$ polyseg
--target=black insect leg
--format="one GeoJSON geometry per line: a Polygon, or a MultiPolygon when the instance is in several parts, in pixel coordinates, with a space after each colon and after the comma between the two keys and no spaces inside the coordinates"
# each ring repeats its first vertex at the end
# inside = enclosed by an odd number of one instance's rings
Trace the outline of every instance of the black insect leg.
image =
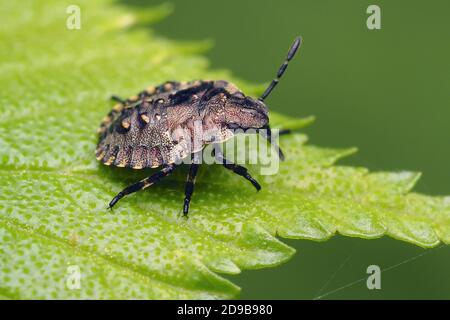
{"type": "Polygon", "coordinates": [[[252,183],[252,184],[256,189],[258,192],[261,188],[261,187],[259,183],[249,174],[247,168],[244,167],[233,163],[225,158],[219,145],[215,145],[214,152],[216,159],[226,168],[243,177],[252,183]]]}
{"type": "MultiPolygon", "coordinates": [[[[281,161],[285,161],[285,157],[283,152],[279,146],[272,138],[272,131],[269,125],[266,126],[257,131],[258,132],[268,141],[270,145],[274,147],[274,149],[278,152],[278,156],[281,161]]],[[[279,130],[278,136],[279,136],[292,133],[289,129],[279,130]]]]}
{"type": "Polygon", "coordinates": [[[168,175],[176,168],[174,164],[167,165],[159,171],[155,173],[151,176],[129,186],[120,192],[113,198],[109,204],[109,208],[111,208],[121,199],[126,195],[142,190],[152,185],[157,182],[164,177],[168,175]]]}
{"type": "Polygon", "coordinates": [[[200,165],[196,163],[192,163],[190,167],[185,186],[185,196],[183,208],[183,212],[184,216],[187,216],[191,199],[192,194],[194,189],[195,181],[199,166],[200,165]]]}

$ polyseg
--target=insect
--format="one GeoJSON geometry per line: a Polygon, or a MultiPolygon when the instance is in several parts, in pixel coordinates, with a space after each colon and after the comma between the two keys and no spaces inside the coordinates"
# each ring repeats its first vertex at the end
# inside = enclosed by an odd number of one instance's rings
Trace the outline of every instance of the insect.
{"type": "MultiPolygon", "coordinates": [[[[169,81],[157,87],[150,87],[136,95],[125,100],[114,95],[110,98],[118,102],[103,120],[98,130],[99,140],[96,150],[96,158],[104,164],[119,167],[130,167],[135,169],[163,167],[158,171],[150,176],[127,187],[117,194],[109,204],[109,209],[125,196],[147,188],[173,172],[177,166],[176,162],[189,156],[194,157],[208,144],[215,144],[215,158],[226,168],[246,179],[259,191],[262,187],[250,174],[247,169],[226,159],[217,144],[229,139],[233,136],[233,129],[264,129],[266,139],[271,142],[268,107],[264,102],[276,86],[301,44],[301,38],[297,37],[289,49],[286,59],[280,67],[276,75],[261,97],[255,99],[247,96],[231,83],[223,80],[181,82],[169,81]],[[192,140],[198,123],[204,129],[215,132],[210,138],[201,140],[196,147],[192,140]],[[177,134],[178,131],[191,133],[189,135],[177,134]]],[[[182,214],[187,215],[198,169],[200,164],[193,161],[190,166],[185,187],[185,195],[182,214]]],[[[284,158],[282,151],[278,148],[280,159],[284,158]]]]}

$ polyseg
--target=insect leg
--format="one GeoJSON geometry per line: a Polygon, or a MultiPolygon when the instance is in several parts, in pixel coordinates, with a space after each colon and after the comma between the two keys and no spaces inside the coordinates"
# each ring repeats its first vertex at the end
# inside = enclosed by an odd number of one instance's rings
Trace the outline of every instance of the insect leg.
{"type": "Polygon", "coordinates": [[[187,216],[191,199],[192,194],[194,189],[195,181],[199,166],[200,165],[196,163],[192,163],[188,174],[187,179],[185,186],[185,196],[183,209],[183,213],[186,217],[187,216]]]}
{"type": "Polygon", "coordinates": [[[235,164],[229,160],[225,158],[219,145],[215,145],[214,152],[216,158],[224,167],[233,172],[243,177],[252,183],[252,184],[256,189],[258,192],[261,188],[261,187],[259,183],[253,178],[245,167],[235,164]]]}
{"type": "Polygon", "coordinates": [[[199,161],[199,157],[200,153],[194,153],[196,154],[192,154],[192,163],[190,167],[185,186],[185,196],[183,208],[183,212],[184,216],[187,216],[189,209],[190,202],[192,194],[194,189],[195,181],[198,170],[200,164],[199,161]]]}
{"type": "MultiPolygon", "coordinates": [[[[269,142],[269,144],[273,146],[278,153],[279,159],[282,161],[286,160],[285,159],[284,153],[275,141],[272,141],[272,132],[270,127],[269,125],[261,129],[264,129],[259,131],[259,133],[261,133],[264,138],[269,142]]],[[[290,133],[290,130],[280,130],[279,135],[286,134],[290,133]]]]}
{"type": "Polygon", "coordinates": [[[126,195],[139,191],[148,187],[159,181],[159,180],[168,175],[176,168],[174,164],[167,165],[159,171],[155,173],[151,176],[144,179],[127,187],[120,192],[113,198],[109,204],[109,208],[111,208],[122,198],[126,195]]]}

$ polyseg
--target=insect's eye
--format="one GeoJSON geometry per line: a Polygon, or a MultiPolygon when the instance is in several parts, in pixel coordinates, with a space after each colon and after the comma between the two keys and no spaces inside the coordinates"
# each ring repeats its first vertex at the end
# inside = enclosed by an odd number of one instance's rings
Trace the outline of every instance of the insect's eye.
{"type": "Polygon", "coordinates": [[[245,95],[241,92],[236,92],[234,95],[235,97],[240,98],[245,98],[245,95]]]}

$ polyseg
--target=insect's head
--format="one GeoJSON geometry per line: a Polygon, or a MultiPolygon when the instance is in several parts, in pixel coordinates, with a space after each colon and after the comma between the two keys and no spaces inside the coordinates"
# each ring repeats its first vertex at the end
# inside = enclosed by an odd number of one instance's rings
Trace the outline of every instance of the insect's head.
{"type": "Polygon", "coordinates": [[[259,129],[267,126],[269,122],[268,107],[261,101],[244,95],[240,92],[231,95],[224,107],[225,107],[225,120],[226,126],[230,129],[241,129],[245,130],[250,129],[259,129]]]}

